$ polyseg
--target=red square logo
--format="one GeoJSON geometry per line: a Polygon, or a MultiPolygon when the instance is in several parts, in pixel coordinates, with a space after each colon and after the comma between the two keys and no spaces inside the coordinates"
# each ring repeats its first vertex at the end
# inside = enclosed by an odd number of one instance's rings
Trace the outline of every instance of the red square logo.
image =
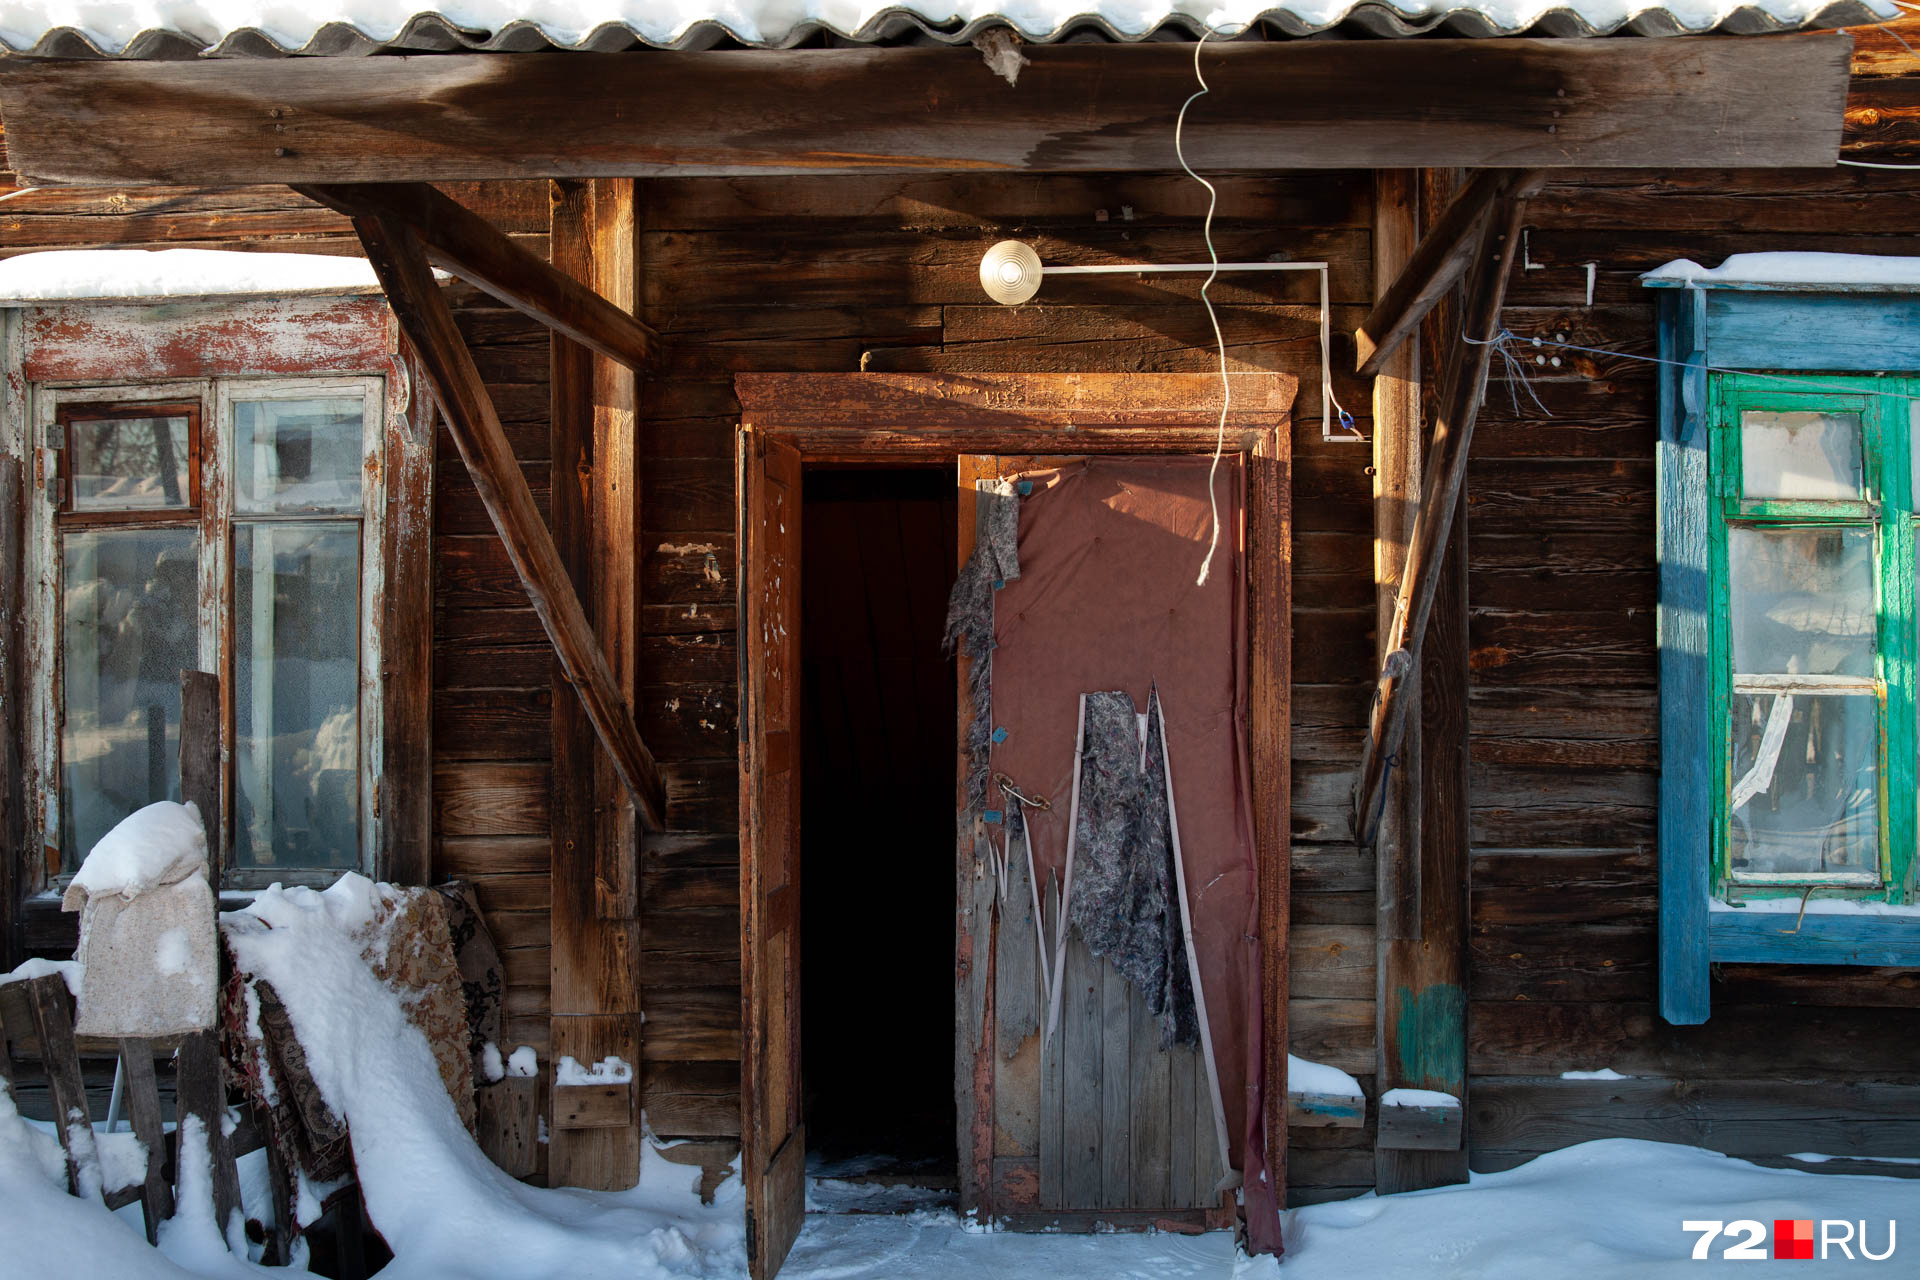
{"type": "Polygon", "coordinates": [[[1814,1222],[1810,1220],[1775,1220],[1773,1226],[1773,1259],[1800,1259],[1811,1260],[1814,1256],[1814,1222]]]}

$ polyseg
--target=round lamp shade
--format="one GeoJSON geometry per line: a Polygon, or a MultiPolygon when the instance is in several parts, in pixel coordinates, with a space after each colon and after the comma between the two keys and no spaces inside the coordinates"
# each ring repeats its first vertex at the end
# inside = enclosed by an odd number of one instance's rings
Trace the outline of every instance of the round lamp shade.
{"type": "Polygon", "coordinates": [[[1026,302],[1036,295],[1042,281],[1042,267],[1037,251],[1020,241],[1008,240],[993,245],[983,256],[980,267],[980,277],[985,292],[994,300],[1004,305],[1015,305],[1026,302]]]}

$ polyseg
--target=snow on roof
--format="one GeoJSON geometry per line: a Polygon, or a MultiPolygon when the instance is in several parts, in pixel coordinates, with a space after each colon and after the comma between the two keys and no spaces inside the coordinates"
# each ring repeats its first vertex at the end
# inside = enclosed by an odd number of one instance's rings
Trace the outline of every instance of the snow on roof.
{"type": "Polygon", "coordinates": [[[1708,269],[1689,259],[1675,260],[1639,277],[1648,287],[1677,287],[1691,285],[1733,288],[1802,288],[1907,291],[1920,290],[1920,258],[1815,252],[1764,252],[1731,255],[1719,267],[1708,269]]]}
{"type": "Polygon", "coordinates": [[[52,251],[23,254],[0,262],[0,305],[72,301],[127,301],[214,296],[381,292],[371,265],[363,258],[291,253],[259,253],[189,249],[52,251]]]}
{"type": "Polygon", "coordinates": [[[361,54],[381,50],[516,52],[549,49],[616,51],[639,46],[700,50],[728,40],[755,47],[790,47],[822,32],[865,43],[917,38],[958,44],[991,27],[1010,27],[1029,41],[1046,42],[1089,29],[1119,40],[1140,40],[1164,31],[1189,36],[1262,24],[1272,33],[1299,36],[1343,26],[1358,34],[1389,37],[1438,31],[1457,36],[1638,34],[1667,35],[1717,30],[1741,35],[1889,19],[1899,11],[1892,0],[1671,0],[1664,5],[1635,0],[1465,0],[1426,4],[1368,0],[1077,0],[921,0],[885,4],[872,0],[570,0],[455,0],[426,12],[387,0],[341,0],[309,6],[270,0],[234,0],[210,6],[195,0],[153,0],[142,4],[82,5],[73,0],[0,0],[0,47],[41,56],[176,57],[191,55],[361,54]]]}

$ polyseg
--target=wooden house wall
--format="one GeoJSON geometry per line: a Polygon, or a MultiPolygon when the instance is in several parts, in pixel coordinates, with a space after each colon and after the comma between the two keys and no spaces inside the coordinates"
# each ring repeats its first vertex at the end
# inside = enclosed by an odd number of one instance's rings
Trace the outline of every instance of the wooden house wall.
{"type": "MultiPolygon", "coordinates": [[[[1714,966],[1711,1018],[1701,1027],[1671,1027],[1657,1013],[1657,854],[1658,700],[1656,684],[1653,454],[1657,431],[1654,366],[1625,358],[1521,347],[1526,388],[1496,363],[1468,474],[1472,813],[1469,1138],[1474,1169],[1501,1169],[1567,1143],[1611,1135],[1697,1143],[1741,1155],[1817,1152],[1899,1156],[1920,1142],[1920,971],[1732,964],[1714,966]],[[1630,1081],[1565,1081],[1560,1072],[1613,1067],[1630,1081]]],[[[1683,256],[1711,266],[1738,251],[1791,250],[1920,254],[1920,173],[1839,171],[1597,174],[1550,185],[1528,206],[1526,260],[1511,278],[1504,324],[1516,334],[1647,356],[1655,354],[1655,305],[1637,274],[1683,256]],[[1585,264],[1595,264],[1591,306],[1585,264]]],[[[1888,352],[1887,368],[1915,368],[1920,352],[1888,352]]]]}
{"type": "MultiPolygon", "coordinates": [[[[670,773],[675,823],[732,833],[735,720],[731,450],[736,407],[729,379],[738,370],[1047,371],[1207,371],[1215,359],[1195,280],[1051,279],[1035,303],[1007,310],[982,298],[976,268],[984,247],[1006,236],[1031,242],[1047,262],[1204,261],[1205,192],[1177,174],[1105,179],[1024,176],[653,182],[642,187],[640,206],[643,316],[669,339],[671,372],[644,387],[643,598],[648,606],[641,730],[670,773]]],[[[1371,964],[1354,971],[1351,958],[1372,956],[1370,880],[1343,840],[1339,773],[1355,747],[1372,642],[1368,448],[1321,442],[1316,286],[1309,277],[1216,285],[1231,369],[1288,371],[1302,379],[1296,419],[1295,839],[1304,871],[1294,887],[1305,909],[1326,903],[1304,932],[1317,954],[1298,963],[1297,993],[1328,1012],[1343,1062],[1363,1072],[1371,1058],[1371,964]]],[[[649,851],[642,904],[649,1119],[661,1133],[732,1133],[737,1067],[735,865],[718,841],[701,846],[702,863],[670,866],[649,851]]],[[[1335,331],[1352,328],[1372,296],[1368,174],[1225,180],[1214,235],[1222,259],[1311,258],[1330,262],[1335,331]]],[[[1343,374],[1335,393],[1366,422],[1366,390],[1343,374]]],[[[1352,361],[1337,337],[1336,368],[1352,361]]]]}
{"type": "MultiPolygon", "coordinates": [[[[1026,238],[1051,262],[1204,260],[1205,192],[1179,174],[1110,179],[1025,176],[652,182],[640,188],[642,316],[669,337],[669,368],[643,386],[641,730],[668,779],[670,834],[648,838],[643,852],[644,1104],[657,1133],[727,1139],[738,1134],[737,652],[735,647],[731,374],[743,370],[1208,371],[1215,359],[1195,280],[1094,279],[1063,284],[1017,311],[985,302],[976,279],[979,253],[999,237],[1026,238]]],[[[1356,748],[1372,646],[1368,447],[1321,442],[1317,286],[1303,277],[1227,278],[1214,288],[1234,370],[1283,370],[1301,378],[1295,433],[1295,770],[1297,1050],[1367,1073],[1372,1055],[1371,866],[1344,843],[1344,771],[1356,748]]],[[[547,1050],[551,661],[546,643],[449,441],[442,439],[435,479],[435,874],[474,879],[507,962],[509,1040],[547,1050]]],[[[0,255],[51,248],[181,246],[334,253],[358,251],[346,221],[277,187],[227,191],[40,191],[0,203],[0,255]]],[[[1337,368],[1352,367],[1345,337],[1371,301],[1370,176],[1361,173],[1224,179],[1214,238],[1222,259],[1311,258],[1330,262],[1337,368]]],[[[457,314],[539,502],[551,495],[547,425],[548,342],[543,329],[466,288],[452,285],[457,314]]],[[[536,249],[545,250],[546,190],[537,184],[465,184],[449,190],[536,249]]],[[[1296,1182],[1370,1183],[1370,1138],[1341,1130],[1337,1150],[1296,1153],[1296,1182]]],[[[1367,429],[1367,388],[1341,373],[1335,393],[1367,429]]]]}
{"type": "MultiPolygon", "coordinates": [[[[1909,971],[1726,966],[1715,976],[1713,1018],[1701,1028],[1669,1028],[1656,1014],[1653,378],[1647,365],[1561,352],[1561,363],[1529,365],[1529,393],[1495,380],[1476,442],[1469,492],[1473,782],[1471,1120],[1474,1168],[1497,1168],[1590,1136],[1652,1136],[1752,1154],[1807,1150],[1910,1154],[1920,1109],[1920,977],[1909,971]],[[1561,1081],[1561,1071],[1605,1067],[1636,1076],[1632,1081],[1561,1081]]],[[[738,1133],[737,841],[731,373],[742,370],[1208,370],[1214,357],[1193,280],[1053,279],[1035,304],[1008,310],[983,302],[974,271],[982,248],[1005,235],[1033,242],[1048,262],[1203,259],[1204,193],[1179,175],[1108,178],[978,177],[646,182],[639,197],[642,312],[669,340],[669,368],[643,386],[642,732],[667,774],[671,833],[646,840],[642,866],[645,1106],[658,1133],[725,1139],[738,1133]]],[[[1226,281],[1216,288],[1233,368],[1285,370],[1302,378],[1295,442],[1293,1051],[1370,1079],[1374,1060],[1373,865],[1347,843],[1345,804],[1374,655],[1368,449],[1321,441],[1316,318],[1306,280],[1226,281]]],[[[510,1040],[546,1048],[551,658],[457,459],[443,448],[436,480],[435,873],[475,879],[508,961],[510,1040]]],[[[1654,310],[1635,273],[1670,259],[1779,248],[1920,253],[1920,183],[1912,175],[1842,172],[1613,174],[1550,185],[1534,203],[1504,322],[1516,332],[1650,355],[1654,310]]],[[[276,188],[226,192],[43,192],[0,203],[0,250],[158,244],[354,252],[346,222],[276,188]]],[[[1370,302],[1370,179],[1362,173],[1225,179],[1215,236],[1222,258],[1313,257],[1331,262],[1337,369],[1352,367],[1347,333],[1370,302]]],[[[459,314],[537,496],[547,497],[547,338],[536,325],[458,288],[459,314]]],[[[1371,1129],[1294,1131],[1289,1195],[1314,1200],[1373,1185],[1371,1129]]],[[[546,230],[546,190],[531,183],[454,192],[538,248],[546,230]]],[[[1366,427],[1367,389],[1341,374],[1336,392],[1366,427]]]]}

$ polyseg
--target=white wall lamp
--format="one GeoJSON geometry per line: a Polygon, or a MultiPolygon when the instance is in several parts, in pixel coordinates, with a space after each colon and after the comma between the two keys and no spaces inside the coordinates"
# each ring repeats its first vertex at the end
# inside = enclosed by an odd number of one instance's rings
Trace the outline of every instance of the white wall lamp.
{"type": "Polygon", "coordinates": [[[1035,298],[1046,275],[1198,274],[1240,272],[1314,272],[1318,273],[1322,392],[1324,406],[1322,440],[1365,440],[1356,429],[1335,431],[1336,413],[1346,419],[1333,394],[1331,375],[1328,264],[1324,262],[1268,262],[1136,264],[1045,266],[1034,248],[1017,240],[997,242],[983,256],[980,266],[981,283],[989,298],[1005,306],[1019,305],[1035,298]]]}

